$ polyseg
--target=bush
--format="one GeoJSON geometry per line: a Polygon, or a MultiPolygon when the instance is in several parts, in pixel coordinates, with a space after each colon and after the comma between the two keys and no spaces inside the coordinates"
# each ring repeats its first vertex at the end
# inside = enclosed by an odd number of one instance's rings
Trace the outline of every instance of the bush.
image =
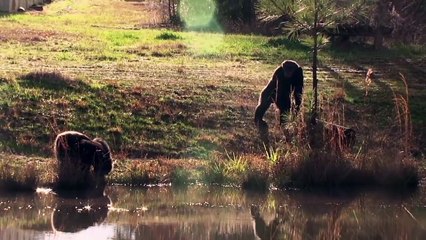
{"type": "Polygon", "coordinates": [[[172,32],[166,31],[168,32],[164,32],[156,36],[155,39],[164,40],[175,40],[182,39],[182,37],[178,34],[172,32]]]}

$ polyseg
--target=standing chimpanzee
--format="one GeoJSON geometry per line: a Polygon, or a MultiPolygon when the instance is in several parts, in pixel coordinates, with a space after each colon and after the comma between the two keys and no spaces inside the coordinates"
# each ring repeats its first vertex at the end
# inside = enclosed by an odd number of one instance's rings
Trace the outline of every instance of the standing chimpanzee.
{"type": "Polygon", "coordinates": [[[261,130],[267,128],[267,124],[262,118],[272,103],[275,103],[279,111],[280,119],[280,123],[284,122],[283,114],[289,113],[291,106],[291,97],[294,97],[295,103],[295,110],[299,111],[302,100],[303,88],[304,80],[302,68],[293,60],[285,60],[275,71],[271,79],[267,85],[262,91],[260,95],[258,104],[255,111],[255,125],[261,130]]]}
{"type": "Polygon", "coordinates": [[[58,164],[58,185],[61,187],[90,187],[93,185],[98,186],[105,183],[105,176],[112,170],[113,164],[110,148],[106,142],[100,138],[96,138],[92,140],[87,136],[79,132],[73,131],[67,131],[62,133],[61,133],[56,137],[54,145],[54,151],[58,164]]]}

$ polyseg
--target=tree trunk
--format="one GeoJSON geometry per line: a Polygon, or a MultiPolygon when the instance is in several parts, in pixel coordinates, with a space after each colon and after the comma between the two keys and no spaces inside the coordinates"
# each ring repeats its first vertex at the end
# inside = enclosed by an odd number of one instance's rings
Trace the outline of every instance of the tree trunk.
{"type": "Polygon", "coordinates": [[[172,5],[172,0],[168,0],[168,8],[169,20],[173,19],[172,18],[172,7],[171,3],[172,5]]]}
{"type": "Polygon", "coordinates": [[[177,16],[176,7],[176,0],[172,0],[172,13],[173,17],[176,17],[177,16]]]}
{"type": "Polygon", "coordinates": [[[317,0],[315,0],[314,4],[316,5],[314,6],[315,12],[314,19],[313,36],[314,40],[313,53],[313,59],[312,68],[313,74],[312,72],[313,80],[314,102],[313,114],[313,118],[316,118],[318,113],[318,89],[317,68],[317,64],[318,44],[318,9],[317,0]]]}
{"type": "Polygon", "coordinates": [[[388,9],[389,5],[389,0],[378,0],[376,4],[373,17],[374,23],[374,48],[377,49],[381,49],[383,46],[384,39],[383,34],[383,30],[391,20],[390,14],[388,9]]]}
{"type": "Polygon", "coordinates": [[[383,43],[384,39],[383,34],[382,34],[380,29],[377,29],[375,33],[374,40],[374,47],[375,49],[379,49],[383,48],[383,43]]]}

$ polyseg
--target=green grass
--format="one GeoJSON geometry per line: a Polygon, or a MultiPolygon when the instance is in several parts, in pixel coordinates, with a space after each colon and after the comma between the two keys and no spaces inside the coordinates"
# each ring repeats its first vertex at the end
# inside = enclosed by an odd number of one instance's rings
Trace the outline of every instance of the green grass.
{"type": "MultiPolygon", "coordinates": [[[[122,166],[120,174],[112,176],[110,180],[121,183],[139,183],[173,181],[177,183],[189,181],[220,182],[233,182],[243,186],[245,182],[269,182],[269,167],[257,169],[258,162],[251,165],[252,158],[276,163],[287,154],[265,156],[265,149],[252,122],[259,92],[270,78],[275,67],[285,59],[295,59],[304,66],[306,80],[305,107],[309,105],[308,100],[311,95],[310,39],[291,41],[282,37],[178,31],[140,27],[158,18],[143,9],[129,7],[129,3],[120,1],[73,1],[61,0],[50,4],[43,13],[30,13],[0,17],[0,58],[4,59],[0,66],[0,151],[8,153],[52,157],[52,143],[57,133],[67,130],[81,131],[92,137],[99,136],[106,139],[118,159],[146,159],[169,158],[185,160],[192,159],[208,161],[205,175],[181,170],[169,169],[166,177],[151,173],[143,165],[134,167],[122,166]],[[235,166],[227,167],[225,163],[211,159],[225,158],[225,149],[239,157],[249,158],[247,167],[240,161],[233,161],[235,166]],[[238,179],[230,179],[227,168],[238,169],[238,179]],[[258,172],[261,177],[257,180],[252,179],[258,172]]],[[[422,103],[426,95],[422,81],[425,51],[423,46],[395,46],[378,52],[364,46],[355,46],[350,49],[333,49],[326,46],[320,53],[320,92],[324,102],[339,96],[343,97],[345,124],[359,129],[358,145],[367,141],[370,128],[386,137],[394,123],[392,91],[403,92],[399,71],[407,78],[411,96],[410,105],[417,140],[425,144],[424,118],[426,111],[422,103]],[[364,96],[363,81],[366,71],[371,66],[380,76],[373,82],[368,99],[364,96]]],[[[270,124],[274,139],[279,143],[280,134],[275,125],[273,112],[269,111],[266,118],[270,124]]]]}

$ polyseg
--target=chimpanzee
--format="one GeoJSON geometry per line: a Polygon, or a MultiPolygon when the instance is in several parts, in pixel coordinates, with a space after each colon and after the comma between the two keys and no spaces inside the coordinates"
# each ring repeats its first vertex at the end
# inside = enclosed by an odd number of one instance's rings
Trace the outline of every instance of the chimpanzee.
{"type": "Polygon", "coordinates": [[[282,222],[282,220],[277,214],[273,220],[272,220],[267,224],[264,219],[260,214],[259,210],[259,206],[255,205],[252,205],[250,209],[251,215],[253,219],[253,224],[254,232],[257,238],[258,239],[263,240],[280,239],[280,237],[279,226],[282,222]]]}
{"type": "Polygon", "coordinates": [[[68,187],[71,187],[76,184],[87,185],[92,184],[93,180],[97,181],[104,181],[107,174],[112,171],[113,163],[110,148],[106,142],[100,138],[96,138],[92,140],[87,136],[79,132],[73,131],[67,131],[62,133],[61,133],[56,137],[54,145],[54,152],[58,163],[59,171],[58,176],[59,184],[64,184],[68,187]]]}
{"type": "Polygon", "coordinates": [[[283,115],[289,112],[291,108],[291,98],[294,97],[295,103],[295,110],[299,111],[302,99],[304,80],[302,68],[294,60],[285,60],[275,71],[271,79],[267,85],[262,91],[260,95],[258,104],[255,111],[255,124],[260,129],[267,129],[267,124],[262,118],[272,103],[275,103],[279,111],[280,117],[280,123],[284,122],[283,115]]]}
{"type": "Polygon", "coordinates": [[[60,193],[55,199],[56,205],[52,212],[50,220],[52,229],[55,233],[58,232],[76,233],[93,226],[102,224],[107,217],[109,212],[109,208],[112,204],[111,200],[107,195],[81,196],[80,194],[76,194],[72,192],[68,192],[64,194],[60,193]]]}

